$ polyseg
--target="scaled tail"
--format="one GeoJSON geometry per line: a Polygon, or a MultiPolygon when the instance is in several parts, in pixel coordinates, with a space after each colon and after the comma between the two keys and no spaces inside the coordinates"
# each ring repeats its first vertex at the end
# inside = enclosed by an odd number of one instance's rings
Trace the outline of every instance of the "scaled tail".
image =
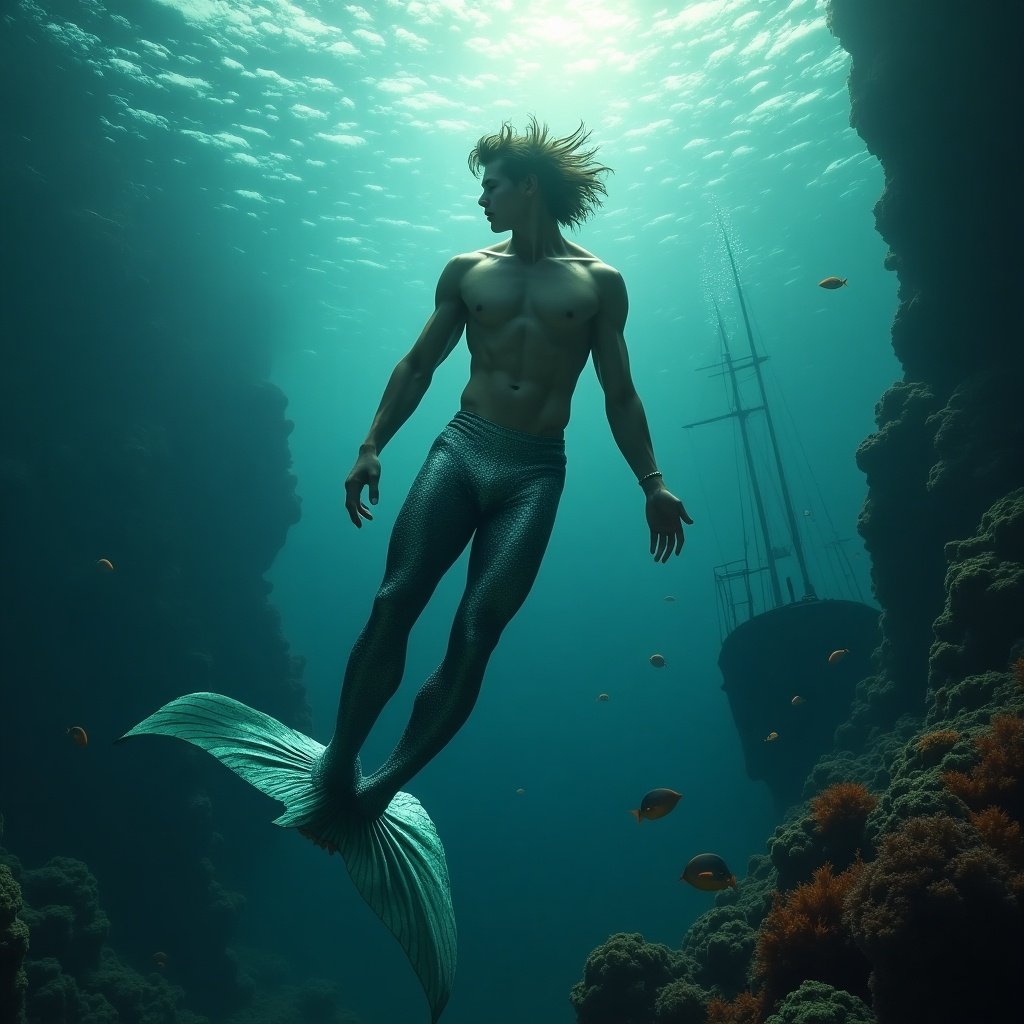
{"type": "Polygon", "coordinates": [[[203,748],[260,791],[284,803],[286,811],[273,822],[284,827],[296,827],[317,844],[340,852],[359,892],[400,943],[419,978],[431,1008],[433,1024],[437,1022],[449,998],[455,970],[456,932],[444,851],[434,825],[419,802],[408,793],[398,792],[381,816],[372,820],[347,807],[313,779],[312,771],[325,747],[273,718],[230,698],[216,693],[200,692],[176,698],[127,732],[120,740],[139,735],[164,735],[181,739],[203,748]]]}

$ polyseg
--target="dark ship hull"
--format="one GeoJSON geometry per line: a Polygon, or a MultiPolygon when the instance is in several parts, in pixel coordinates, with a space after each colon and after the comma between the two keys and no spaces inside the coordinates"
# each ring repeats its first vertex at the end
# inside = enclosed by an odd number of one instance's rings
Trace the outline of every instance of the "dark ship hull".
{"type": "Polygon", "coordinates": [[[725,691],[741,742],[748,776],[766,783],[780,811],[801,798],[804,783],[820,754],[832,749],[835,728],[849,717],[851,701],[857,682],[871,673],[870,657],[879,643],[879,610],[856,601],[804,599],[761,613],[740,624],[725,638],[718,659],[725,691]],[[830,652],[846,648],[850,652],[832,665],[827,661],[830,652]],[[767,735],[776,731],[778,738],[766,743],[767,735]],[[793,705],[794,695],[804,700],[793,705]]]}

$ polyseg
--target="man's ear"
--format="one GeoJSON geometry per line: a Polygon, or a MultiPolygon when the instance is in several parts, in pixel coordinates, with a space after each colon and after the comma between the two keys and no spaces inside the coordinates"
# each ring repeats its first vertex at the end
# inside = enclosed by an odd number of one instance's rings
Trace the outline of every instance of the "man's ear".
{"type": "Polygon", "coordinates": [[[537,193],[539,189],[539,181],[536,173],[530,173],[525,176],[521,183],[523,194],[528,197],[531,197],[537,193]]]}

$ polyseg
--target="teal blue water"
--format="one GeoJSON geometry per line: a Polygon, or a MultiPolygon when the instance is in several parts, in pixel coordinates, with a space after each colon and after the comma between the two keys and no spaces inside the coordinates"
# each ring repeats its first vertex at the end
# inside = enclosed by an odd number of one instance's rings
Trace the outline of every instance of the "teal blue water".
{"type": "MultiPolygon", "coordinates": [[[[712,568],[742,554],[750,500],[739,469],[734,420],[687,431],[682,425],[729,411],[724,379],[704,369],[721,358],[712,297],[740,354],[746,343],[716,218],[726,221],[766,365],[768,385],[816,587],[822,596],[870,597],[869,568],[854,526],[866,490],[853,451],[873,426],[873,404],[899,372],[888,341],[897,290],[870,212],[882,189],[882,171],[849,124],[848,59],[827,30],[823,3],[710,0],[669,8],[642,2],[532,2],[242,3],[235,0],[163,0],[132,4],[68,3],[27,8],[111,100],[112,117],[92,127],[97,145],[149,168],[140,193],[194,175],[197,217],[263,285],[282,312],[270,378],[286,392],[303,513],[268,576],[292,651],[308,658],[305,679],[319,740],[330,738],[341,672],[382,573],[390,527],[430,442],[457,407],[469,364],[463,344],[442,366],[420,408],[386,449],[375,521],[357,533],[344,513],[342,485],[392,369],[430,315],[435,279],[450,256],[491,242],[465,158],[479,137],[534,114],[562,136],[584,121],[613,174],[605,207],[572,238],[623,273],[632,304],[625,338],[665,479],[694,519],[682,557],[660,566],[650,561],[642,495],[610,437],[596,376],[584,372],[567,432],[568,480],[548,555],[532,594],[495,653],[476,711],[455,741],[409,786],[433,816],[446,846],[460,931],[460,965],[445,1024],[559,1024],[574,1019],[567,997],[589,951],[616,930],[675,945],[713,898],[677,880],[692,855],[714,850],[741,876],[776,820],[765,787],[747,779],[715,661],[720,637],[712,568]],[[638,827],[628,812],[647,790],[662,785],[685,794],[672,816],[638,827]],[[834,572],[837,539],[852,565],[852,588],[834,572]],[[829,274],[850,280],[837,292],[816,286],[829,274]],[[647,658],[658,651],[668,664],[656,671],[647,658]]],[[[353,891],[338,860],[268,827],[264,887],[250,894],[239,942],[268,948],[340,986],[346,1004],[366,1024],[424,1020],[423,996],[399,949],[353,891]]],[[[406,681],[371,738],[363,765],[383,759],[403,726],[416,690],[440,658],[464,577],[458,562],[412,634],[406,681]]]]}

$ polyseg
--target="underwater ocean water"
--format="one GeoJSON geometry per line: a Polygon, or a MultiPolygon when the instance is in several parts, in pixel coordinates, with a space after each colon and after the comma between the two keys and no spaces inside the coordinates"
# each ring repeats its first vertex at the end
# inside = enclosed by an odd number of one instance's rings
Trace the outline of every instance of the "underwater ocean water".
{"type": "MultiPolygon", "coordinates": [[[[437,371],[422,404],[386,449],[375,520],[356,532],[343,510],[343,484],[391,372],[432,311],[435,280],[450,257],[491,243],[466,157],[479,138],[534,115],[561,136],[585,124],[610,174],[604,206],[570,237],[622,273],[631,299],[625,340],[665,481],[693,518],[682,557],[651,562],[642,496],[609,431],[598,381],[588,366],[580,380],[566,437],[568,477],[551,544],[533,592],[494,652],[476,709],[459,735],[408,787],[430,812],[445,846],[459,931],[459,968],[444,1024],[558,1024],[575,1019],[567,996],[590,950],[621,930],[673,946],[715,898],[678,880],[695,853],[718,852],[740,877],[780,816],[765,785],[748,778],[716,662],[722,634],[713,568],[752,551],[750,498],[733,418],[690,429],[684,425],[730,411],[715,304],[736,352],[745,353],[746,334],[722,237],[730,239],[760,352],[804,541],[819,594],[870,601],[869,566],[855,529],[866,486],[853,452],[873,427],[874,402],[900,371],[888,342],[897,293],[872,216],[883,172],[849,124],[848,63],[817,0],[705,0],[677,3],[517,0],[389,0],[377,4],[240,0],[22,1],[6,5],[0,29],[25,60],[56,69],[62,95],[81,96],[82,112],[56,109],[42,79],[20,112],[17,158],[25,176],[47,174],[33,151],[33,126],[66,121],[63,161],[99,196],[112,167],[130,179],[131,190],[80,206],[82,221],[143,240],[151,269],[197,259],[174,243],[184,232],[210,254],[188,269],[206,283],[207,305],[178,311],[185,323],[211,318],[228,367],[258,326],[262,375],[286,396],[290,451],[302,510],[264,574],[291,653],[301,657],[314,737],[325,743],[332,733],[342,671],[382,575],[390,528],[431,441],[456,410],[469,365],[464,342],[437,371]],[[629,812],[655,786],[684,794],[671,816],[638,825],[629,812]],[[818,285],[833,274],[849,282],[835,291],[818,285]]],[[[333,985],[349,1018],[367,1024],[401,1024],[428,1019],[421,990],[400,949],[356,894],[340,861],[272,825],[268,800],[265,826],[246,833],[244,903],[230,940],[240,960],[279,959],[295,977],[333,985]]],[[[445,578],[412,634],[404,683],[364,748],[363,765],[380,763],[404,726],[417,688],[441,658],[465,577],[464,557],[445,578]]],[[[771,475],[762,433],[756,458],[771,475]]],[[[210,758],[199,771],[228,774],[210,758]]]]}

